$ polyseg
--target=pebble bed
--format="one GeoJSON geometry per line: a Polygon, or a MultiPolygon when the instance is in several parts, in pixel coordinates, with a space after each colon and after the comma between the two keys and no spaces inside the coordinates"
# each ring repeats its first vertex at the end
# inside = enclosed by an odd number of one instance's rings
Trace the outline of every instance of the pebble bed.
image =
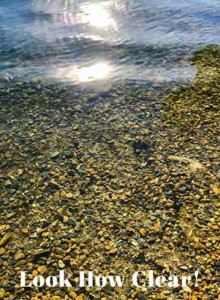
{"type": "Polygon", "coordinates": [[[219,160],[220,50],[219,46],[208,46],[194,55],[191,61],[197,69],[197,75],[192,83],[183,87],[163,87],[153,86],[147,89],[121,83],[107,91],[98,93],[77,88],[42,82],[2,82],[0,90],[0,162],[1,166],[0,181],[0,274],[0,299],[34,299],[54,300],[65,299],[88,300],[92,299],[111,300],[143,299],[192,300],[220,300],[220,243],[219,160]],[[178,277],[192,274],[192,281],[187,287],[135,287],[131,282],[132,273],[142,270],[153,270],[155,276],[174,274],[178,277]],[[20,283],[20,271],[27,271],[27,284],[36,275],[44,276],[55,275],[62,269],[69,275],[73,288],[43,287],[21,288],[20,283]],[[126,279],[122,287],[79,287],[79,271],[92,271],[97,275],[119,275],[126,279]],[[198,270],[198,287],[194,286],[193,274],[198,270]]]}

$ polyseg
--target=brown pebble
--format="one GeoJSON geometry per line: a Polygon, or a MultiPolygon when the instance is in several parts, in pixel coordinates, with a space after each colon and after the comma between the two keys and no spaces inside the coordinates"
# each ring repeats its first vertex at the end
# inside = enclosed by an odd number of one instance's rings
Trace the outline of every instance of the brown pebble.
{"type": "Polygon", "coordinates": [[[20,252],[17,252],[14,257],[15,260],[17,261],[23,259],[25,257],[24,253],[20,252]]]}
{"type": "Polygon", "coordinates": [[[142,228],[139,230],[139,233],[142,235],[140,236],[145,236],[147,232],[146,229],[142,228]]]}
{"type": "Polygon", "coordinates": [[[48,273],[47,272],[48,270],[46,266],[42,266],[38,267],[37,271],[42,274],[48,273]]]}

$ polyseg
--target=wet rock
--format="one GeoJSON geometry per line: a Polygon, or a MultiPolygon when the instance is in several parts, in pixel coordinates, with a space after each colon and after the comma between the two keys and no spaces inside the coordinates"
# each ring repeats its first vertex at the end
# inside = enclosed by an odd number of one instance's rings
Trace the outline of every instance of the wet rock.
{"type": "Polygon", "coordinates": [[[25,258],[25,254],[22,252],[17,252],[14,257],[14,258],[16,261],[21,260],[25,258]]]}
{"type": "Polygon", "coordinates": [[[144,254],[142,253],[140,254],[136,257],[134,258],[134,262],[138,264],[145,264],[146,263],[144,254]]]}
{"type": "Polygon", "coordinates": [[[38,267],[37,271],[41,274],[43,275],[48,272],[48,270],[46,266],[42,265],[43,266],[38,267]]]}
{"type": "Polygon", "coordinates": [[[51,153],[50,156],[51,159],[57,159],[58,158],[60,154],[59,151],[55,151],[51,153]]]}
{"type": "Polygon", "coordinates": [[[9,234],[5,234],[0,241],[0,247],[5,246],[9,241],[11,237],[11,235],[9,234]]]}

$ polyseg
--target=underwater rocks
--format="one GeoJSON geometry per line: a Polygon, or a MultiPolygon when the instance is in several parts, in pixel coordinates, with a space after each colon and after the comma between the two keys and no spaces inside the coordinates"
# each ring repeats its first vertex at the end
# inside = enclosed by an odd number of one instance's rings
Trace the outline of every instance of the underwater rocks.
{"type": "Polygon", "coordinates": [[[209,91],[202,91],[196,81],[192,83],[192,87],[183,90],[179,86],[167,97],[167,90],[142,89],[138,86],[119,84],[115,86],[102,98],[99,94],[92,105],[87,100],[92,96],[90,91],[39,82],[21,83],[8,83],[1,94],[0,119],[6,119],[0,125],[1,134],[0,157],[1,170],[0,179],[1,206],[0,227],[0,257],[1,275],[0,298],[35,299],[113,299],[206,299],[219,299],[219,154],[217,146],[218,135],[215,108],[219,94],[218,83],[214,83],[215,74],[212,81],[205,80],[205,72],[201,75],[208,84],[213,84],[209,91]],[[129,279],[136,271],[153,270],[154,276],[174,274],[185,276],[199,270],[198,287],[191,285],[185,288],[169,289],[165,288],[145,289],[136,287],[126,280],[122,288],[81,288],[77,279],[79,272],[84,270],[108,276],[119,275],[129,279]],[[56,273],[60,268],[73,278],[72,289],[46,288],[23,288],[19,286],[21,271],[27,271],[27,283],[35,276],[47,277],[56,273]],[[185,122],[179,108],[185,108],[189,119],[185,122]],[[198,108],[201,112],[199,119],[194,121],[194,110],[198,108]],[[214,99],[212,108],[208,97],[214,99]],[[161,114],[162,108],[166,114],[161,114]]]}
{"type": "Polygon", "coordinates": [[[212,45],[203,48],[199,51],[191,58],[191,62],[197,70],[197,73],[195,78],[189,87],[185,88],[174,88],[167,98],[166,96],[163,102],[163,113],[164,119],[167,125],[176,127],[182,130],[192,131],[196,128],[200,127],[200,130],[211,131],[217,131],[219,127],[220,115],[219,104],[220,106],[220,98],[219,94],[220,86],[220,62],[219,58],[220,54],[220,47],[216,45],[212,45]]]}

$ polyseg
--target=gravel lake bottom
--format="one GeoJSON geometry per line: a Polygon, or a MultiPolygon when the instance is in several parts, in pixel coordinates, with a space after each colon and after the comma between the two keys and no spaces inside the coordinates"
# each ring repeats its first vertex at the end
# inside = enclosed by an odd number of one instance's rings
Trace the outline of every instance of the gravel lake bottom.
{"type": "Polygon", "coordinates": [[[65,299],[88,300],[92,299],[111,300],[143,299],[192,300],[220,300],[220,234],[219,139],[220,46],[207,46],[199,51],[190,59],[197,71],[195,78],[186,84],[167,83],[146,88],[134,84],[116,83],[106,91],[97,91],[46,81],[30,81],[2,80],[0,84],[0,162],[1,166],[0,181],[0,277],[0,299],[34,299],[54,300],[65,299]],[[153,270],[154,276],[175,274],[179,277],[191,275],[192,279],[186,287],[136,287],[130,280],[135,271],[153,270]],[[27,271],[27,284],[35,276],[57,275],[58,270],[65,270],[72,283],[73,287],[20,287],[20,271],[27,271]],[[103,276],[118,275],[124,278],[123,287],[79,287],[78,275],[80,271],[92,271],[103,276]],[[198,286],[195,286],[194,271],[198,271],[198,286]]]}

